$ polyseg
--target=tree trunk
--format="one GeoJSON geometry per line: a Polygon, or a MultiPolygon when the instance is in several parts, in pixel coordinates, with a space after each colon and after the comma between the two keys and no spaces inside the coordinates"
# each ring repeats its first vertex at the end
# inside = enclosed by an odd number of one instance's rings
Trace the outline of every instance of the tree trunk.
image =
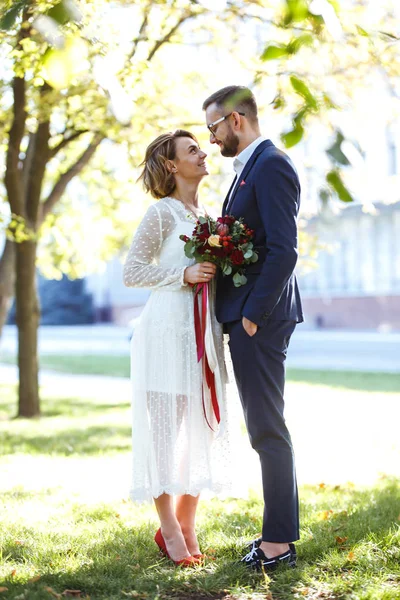
{"type": "Polygon", "coordinates": [[[0,338],[10,308],[12,299],[14,295],[15,275],[15,243],[10,240],[6,240],[4,248],[3,254],[0,260],[0,338]]]}
{"type": "Polygon", "coordinates": [[[19,394],[18,417],[31,417],[38,416],[40,412],[38,381],[38,359],[37,344],[39,320],[40,314],[36,283],[36,241],[25,241],[16,245],[16,317],[18,328],[18,363],[20,376],[19,383],[19,394]]]}

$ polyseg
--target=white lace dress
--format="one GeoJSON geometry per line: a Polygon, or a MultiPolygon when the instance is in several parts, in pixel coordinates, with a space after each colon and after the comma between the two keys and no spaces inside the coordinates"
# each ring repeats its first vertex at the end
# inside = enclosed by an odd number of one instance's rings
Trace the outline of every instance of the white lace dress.
{"type": "Polygon", "coordinates": [[[214,420],[208,426],[204,414],[202,383],[202,363],[197,360],[194,318],[194,296],[192,288],[183,282],[185,268],[195,262],[185,256],[180,234],[192,235],[195,219],[178,200],[166,197],[150,206],[136,232],[124,268],[124,282],[126,286],[151,288],[151,294],[133,334],[131,345],[131,364],[133,419],[132,432],[133,454],[133,481],[131,496],[134,501],[147,501],[164,493],[198,495],[205,487],[217,493],[229,494],[231,482],[230,455],[228,440],[228,425],[225,396],[226,371],[224,363],[223,336],[220,324],[216,320],[213,308],[214,298],[214,286],[210,284],[211,331],[216,357],[215,378],[218,383],[218,398],[221,415],[220,425],[214,420]]]}

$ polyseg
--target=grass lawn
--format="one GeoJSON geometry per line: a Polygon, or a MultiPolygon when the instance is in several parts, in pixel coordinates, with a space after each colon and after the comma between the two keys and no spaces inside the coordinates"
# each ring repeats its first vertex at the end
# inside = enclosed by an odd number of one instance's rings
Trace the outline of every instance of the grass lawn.
{"type": "MultiPolygon", "coordinates": [[[[302,369],[288,369],[287,376],[287,381],[301,382],[338,388],[369,391],[400,392],[400,374],[386,373],[368,373],[345,371],[318,371],[302,369]]],[[[129,377],[130,367],[130,357],[123,355],[66,355],[42,354],[40,358],[40,368],[68,373],[79,374],[103,375],[123,377],[129,377]]],[[[15,364],[16,360],[14,355],[2,353],[0,357],[0,362],[15,364]]]]}
{"type": "MultiPolygon", "coordinates": [[[[127,479],[130,446],[129,399],[101,397],[85,398],[70,397],[62,390],[42,391],[43,418],[31,421],[11,419],[15,411],[15,387],[0,385],[0,543],[0,598],[19,600],[48,600],[73,596],[92,600],[145,599],[205,600],[209,598],[283,600],[299,599],[318,600],[391,600],[400,599],[400,482],[387,476],[366,488],[349,483],[338,485],[322,484],[301,486],[301,539],[298,545],[298,569],[280,571],[269,577],[247,571],[237,563],[244,542],[260,531],[262,508],[259,495],[253,492],[248,499],[222,501],[215,499],[202,502],[199,513],[198,526],[202,549],[210,556],[205,566],[192,570],[175,569],[168,561],[160,556],[152,539],[158,525],[152,506],[131,504],[124,494],[112,489],[123,478],[127,479]]],[[[356,394],[367,397],[365,376],[345,374],[339,377],[322,373],[294,371],[290,374],[292,393],[330,390],[334,395],[337,382],[348,385],[346,403],[356,394]]],[[[382,397],[393,397],[394,380],[387,376],[375,375],[366,383],[382,397]]]]}

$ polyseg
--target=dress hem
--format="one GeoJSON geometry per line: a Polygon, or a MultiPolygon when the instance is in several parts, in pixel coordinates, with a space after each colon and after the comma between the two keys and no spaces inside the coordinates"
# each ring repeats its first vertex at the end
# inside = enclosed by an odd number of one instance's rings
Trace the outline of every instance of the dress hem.
{"type": "Polygon", "coordinates": [[[129,496],[132,501],[139,504],[151,502],[163,494],[174,495],[190,495],[196,497],[202,492],[206,490],[216,495],[222,495],[225,497],[229,497],[229,491],[227,491],[226,485],[205,484],[197,488],[189,488],[191,489],[184,488],[180,485],[170,486],[166,486],[157,490],[154,494],[148,490],[131,490],[129,496]]]}

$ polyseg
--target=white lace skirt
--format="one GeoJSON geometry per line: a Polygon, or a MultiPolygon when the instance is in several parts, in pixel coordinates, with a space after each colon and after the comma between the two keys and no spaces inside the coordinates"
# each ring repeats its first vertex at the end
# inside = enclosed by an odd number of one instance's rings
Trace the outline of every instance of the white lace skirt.
{"type": "MultiPolygon", "coordinates": [[[[202,393],[202,367],[197,358],[193,310],[193,292],[189,287],[178,291],[154,290],[151,295],[133,335],[131,345],[131,364],[133,420],[132,427],[133,467],[133,478],[131,498],[136,501],[148,501],[165,493],[177,495],[184,494],[198,495],[205,488],[220,494],[229,495],[232,481],[232,473],[228,440],[229,430],[225,398],[225,385],[220,400],[222,432],[211,430],[204,417],[202,393]]],[[[225,374],[221,326],[213,319],[213,332],[221,378],[225,383],[225,374]]]]}

